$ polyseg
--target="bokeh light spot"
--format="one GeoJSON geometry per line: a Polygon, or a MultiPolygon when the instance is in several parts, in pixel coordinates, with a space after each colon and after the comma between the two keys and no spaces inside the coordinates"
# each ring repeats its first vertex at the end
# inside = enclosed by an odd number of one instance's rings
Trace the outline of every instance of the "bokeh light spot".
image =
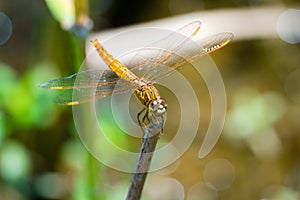
{"type": "Polygon", "coordinates": [[[300,10],[294,9],[289,9],[285,11],[279,16],[277,23],[277,32],[282,40],[286,41],[285,42],[293,44],[298,43],[300,42],[300,10]]]}
{"type": "Polygon", "coordinates": [[[209,185],[205,183],[201,182],[198,182],[189,189],[187,195],[187,200],[200,200],[198,199],[205,200],[218,200],[218,192],[213,188],[209,185]]]}
{"type": "Polygon", "coordinates": [[[13,182],[17,182],[25,178],[29,175],[29,173],[31,170],[31,166],[29,156],[27,153],[25,148],[20,144],[14,141],[4,141],[6,142],[1,145],[0,160],[0,173],[2,177],[8,181],[13,182]]]}
{"type": "Polygon", "coordinates": [[[262,133],[257,136],[250,137],[248,141],[249,146],[252,151],[256,156],[257,157],[261,159],[276,159],[279,155],[282,149],[282,146],[280,138],[278,136],[277,132],[272,128],[270,128],[270,129],[262,131],[262,133]]]}
{"type": "Polygon", "coordinates": [[[183,200],[184,198],[184,190],[183,186],[178,180],[170,178],[162,178],[159,176],[149,176],[147,180],[146,179],[145,187],[144,191],[145,197],[148,197],[148,199],[155,199],[174,200],[183,200]]]}
{"type": "Polygon", "coordinates": [[[66,183],[62,175],[61,175],[57,173],[45,173],[38,177],[35,181],[35,187],[36,191],[41,197],[53,199],[59,199],[63,197],[66,193],[66,183]]]}
{"type": "Polygon", "coordinates": [[[10,37],[12,33],[12,25],[11,21],[8,16],[7,17],[4,13],[0,12],[0,45],[2,45],[6,43],[10,37]]]}
{"type": "Polygon", "coordinates": [[[206,182],[210,185],[211,185],[217,190],[224,190],[229,188],[233,182],[235,178],[235,170],[233,165],[227,160],[222,158],[218,158],[211,161],[207,164],[206,165],[204,171],[204,178],[206,182]]]}

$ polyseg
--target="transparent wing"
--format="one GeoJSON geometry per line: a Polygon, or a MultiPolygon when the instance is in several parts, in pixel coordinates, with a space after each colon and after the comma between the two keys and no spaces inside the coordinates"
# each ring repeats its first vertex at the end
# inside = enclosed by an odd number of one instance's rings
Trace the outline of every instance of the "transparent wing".
{"type": "Polygon", "coordinates": [[[87,70],[79,72],[69,76],[61,78],[53,79],[40,84],[39,83],[39,87],[52,89],[57,90],[63,90],[77,88],[86,88],[95,87],[95,86],[100,84],[109,86],[114,85],[119,78],[113,71],[109,70],[104,70],[106,71],[95,69],[90,69],[92,70],[87,70]],[[76,85],[75,83],[76,80],[76,85]]]}
{"type": "Polygon", "coordinates": [[[155,81],[169,75],[176,70],[182,67],[186,64],[191,62],[199,58],[204,55],[208,54],[217,50],[223,47],[229,43],[233,38],[233,33],[224,32],[206,37],[197,42],[193,41],[189,41],[182,45],[180,49],[177,50],[177,52],[170,52],[171,56],[165,61],[160,64],[164,66],[159,66],[152,68],[152,72],[145,75],[145,78],[148,80],[155,81]]]}
{"type": "Polygon", "coordinates": [[[58,96],[55,100],[56,103],[61,104],[71,105],[83,103],[91,100],[94,98],[101,98],[109,96],[113,93],[120,93],[128,91],[134,88],[133,86],[121,80],[113,71],[109,70],[102,71],[104,70],[92,69],[94,70],[85,70],[67,77],[59,78],[44,82],[39,85],[40,87],[52,89],[57,90],[65,90],[62,94],[58,96]]]}
{"type": "MultiPolygon", "coordinates": [[[[208,54],[217,50],[225,46],[231,41],[233,37],[232,33],[225,32],[206,37],[198,41],[194,41],[189,38],[180,43],[177,47],[173,48],[167,47],[162,48],[150,47],[141,48],[136,50],[138,52],[131,52],[123,56],[133,57],[129,54],[134,54],[133,58],[137,59],[137,56],[143,56],[142,62],[135,61],[134,65],[131,59],[129,63],[126,63],[126,59],[120,58],[120,60],[125,60],[124,63],[126,65],[131,69],[133,73],[150,81],[155,81],[165,77],[171,74],[176,70],[182,67],[186,64],[191,62],[199,58],[204,55],[208,54]],[[158,57],[155,55],[160,55],[158,57]]],[[[171,39],[177,39],[181,37],[178,36],[172,35],[171,39]]],[[[181,36],[185,38],[185,36],[181,36]]],[[[173,42],[176,43],[176,41],[173,42]]]]}
{"type": "MultiPolygon", "coordinates": [[[[190,41],[193,36],[195,36],[200,29],[201,23],[200,21],[195,21],[173,32],[164,38],[158,41],[152,43],[142,48],[131,53],[131,59],[124,61],[124,65],[131,69],[137,68],[142,65],[143,66],[147,66],[149,67],[142,70],[134,70],[137,76],[141,77],[152,72],[154,68],[158,65],[160,65],[166,61],[172,56],[173,52],[177,51],[188,42],[190,41]],[[147,49],[154,49],[150,53],[145,51],[147,49]]],[[[122,63],[122,58],[120,58],[120,59],[122,63]]]]}
{"type": "Polygon", "coordinates": [[[122,84],[122,80],[120,80],[121,82],[114,85],[110,85],[110,87],[105,86],[100,84],[95,88],[75,88],[71,90],[66,90],[61,94],[55,98],[55,102],[58,104],[69,105],[75,105],[85,103],[93,100],[96,99],[105,98],[103,97],[111,96],[114,92],[114,94],[118,94],[122,93],[127,92],[134,89],[132,85],[129,85],[124,82],[122,84]]]}

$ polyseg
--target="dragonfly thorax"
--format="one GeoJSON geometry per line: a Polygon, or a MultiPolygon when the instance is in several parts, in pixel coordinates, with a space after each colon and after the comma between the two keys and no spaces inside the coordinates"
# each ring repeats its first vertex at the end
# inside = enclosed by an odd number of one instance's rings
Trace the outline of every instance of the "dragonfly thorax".
{"type": "Polygon", "coordinates": [[[160,96],[157,89],[155,87],[152,82],[141,79],[139,79],[139,84],[138,82],[139,88],[135,90],[135,94],[136,96],[142,104],[146,106],[151,113],[157,115],[161,115],[165,113],[167,106],[166,101],[162,98],[160,96]]]}

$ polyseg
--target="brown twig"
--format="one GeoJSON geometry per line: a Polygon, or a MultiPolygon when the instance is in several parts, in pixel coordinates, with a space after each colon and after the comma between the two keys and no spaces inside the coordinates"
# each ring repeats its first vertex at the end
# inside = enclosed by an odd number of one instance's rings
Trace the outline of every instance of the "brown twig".
{"type": "Polygon", "coordinates": [[[156,146],[157,142],[162,131],[163,122],[161,122],[154,124],[150,124],[145,131],[138,159],[135,168],[135,170],[132,176],[130,186],[127,195],[126,200],[138,200],[140,199],[143,188],[151,162],[156,146]]]}

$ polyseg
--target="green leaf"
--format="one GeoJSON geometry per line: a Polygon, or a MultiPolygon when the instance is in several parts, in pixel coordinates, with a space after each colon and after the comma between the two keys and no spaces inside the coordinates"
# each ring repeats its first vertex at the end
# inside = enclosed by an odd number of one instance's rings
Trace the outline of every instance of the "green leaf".
{"type": "Polygon", "coordinates": [[[56,20],[59,22],[64,29],[70,29],[75,23],[75,11],[74,0],[62,0],[64,1],[58,0],[45,0],[46,3],[51,13],[55,19],[56,20]]]}

